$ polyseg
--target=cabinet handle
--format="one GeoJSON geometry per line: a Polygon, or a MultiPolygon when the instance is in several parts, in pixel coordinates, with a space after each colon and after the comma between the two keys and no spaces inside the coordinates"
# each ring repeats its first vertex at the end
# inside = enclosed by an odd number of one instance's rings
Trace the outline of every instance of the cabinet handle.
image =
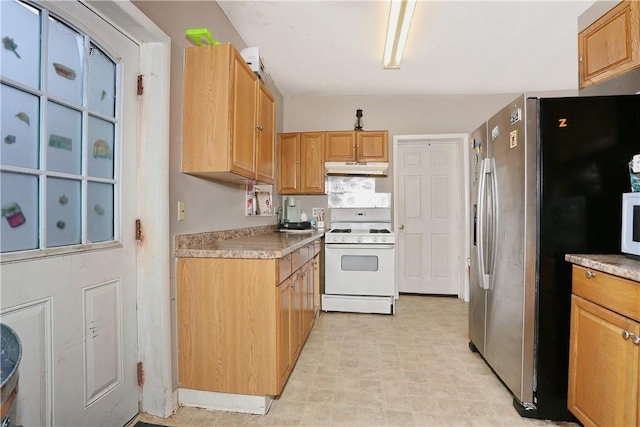
{"type": "Polygon", "coordinates": [[[592,271],[588,270],[585,273],[586,277],[589,278],[594,278],[596,277],[596,273],[592,271]]]}
{"type": "Polygon", "coordinates": [[[583,57],[581,57],[583,56],[579,57],[579,62],[583,62],[583,57]]]}
{"type": "Polygon", "coordinates": [[[264,128],[260,125],[259,125],[255,127],[257,128],[256,129],[260,131],[264,130],[262,129],[264,128]]]}
{"type": "Polygon", "coordinates": [[[632,334],[633,338],[631,339],[633,339],[633,343],[638,346],[640,346],[640,336],[639,336],[632,334]]]}
{"type": "Polygon", "coordinates": [[[621,334],[624,340],[627,340],[633,336],[635,336],[632,334],[628,331],[627,330],[623,330],[621,334]]]}

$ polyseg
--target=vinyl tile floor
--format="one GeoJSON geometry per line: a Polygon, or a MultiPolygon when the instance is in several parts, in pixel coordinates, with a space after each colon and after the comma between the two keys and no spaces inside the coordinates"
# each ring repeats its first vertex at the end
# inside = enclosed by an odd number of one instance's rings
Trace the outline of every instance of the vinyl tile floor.
{"type": "Polygon", "coordinates": [[[179,407],[175,414],[166,419],[140,414],[135,420],[170,426],[431,426],[541,426],[558,425],[573,426],[578,424],[536,420],[521,418],[512,406],[512,396],[479,355],[471,352],[468,346],[468,304],[456,298],[409,295],[400,295],[395,315],[336,313],[323,313],[318,317],[282,395],[274,401],[267,415],[252,415],[185,407],[179,407]]]}

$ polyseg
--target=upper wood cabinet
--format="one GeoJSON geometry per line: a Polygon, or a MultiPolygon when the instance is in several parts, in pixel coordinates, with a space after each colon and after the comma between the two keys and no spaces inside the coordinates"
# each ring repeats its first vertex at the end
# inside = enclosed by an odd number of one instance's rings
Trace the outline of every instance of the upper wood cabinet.
{"type": "Polygon", "coordinates": [[[368,162],[388,162],[388,131],[327,131],[325,143],[325,161],[347,162],[351,161],[368,162]]]}
{"type": "Polygon", "coordinates": [[[579,62],[579,85],[581,89],[640,67],[640,2],[627,0],[620,3],[581,32],[578,36],[579,62]]]}
{"type": "Polygon", "coordinates": [[[325,142],[325,132],[304,132],[302,133],[287,133],[279,134],[278,151],[278,194],[325,194],[324,150],[325,142]]]}
{"type": "Polygon", "coordinates": [[[273,185],[275,181],[275,99],[262,83],[259,86],[257,119],[257,139],[256,143],[257,149],[256,174],[256,180],[273,185]]]}
{"type": "Polygon", "coordinates": [[[190,47],[185,50],[183,117],[182,172],[206,178],[235,181],[247,179],[270,183],[274,183],[274,98],[259,80],[235,48],[231,45],[190,47]]]}

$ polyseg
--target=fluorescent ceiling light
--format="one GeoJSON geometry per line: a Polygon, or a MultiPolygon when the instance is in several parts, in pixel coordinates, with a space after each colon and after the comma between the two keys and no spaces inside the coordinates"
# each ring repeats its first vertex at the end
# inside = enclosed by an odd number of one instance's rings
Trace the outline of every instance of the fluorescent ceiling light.
{"type": "Polygon", "coordinates": [[[406,43],[410,24],[416,4],[416,0],[391,0],[391,3],[387,33],[383,58],[383,68],[399,68],[403,53],[406,43]]]}

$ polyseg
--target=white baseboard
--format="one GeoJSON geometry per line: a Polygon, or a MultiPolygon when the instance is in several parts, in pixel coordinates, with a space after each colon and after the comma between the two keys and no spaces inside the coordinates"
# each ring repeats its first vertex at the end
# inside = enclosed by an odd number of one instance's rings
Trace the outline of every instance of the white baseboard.
{"type": "Polygon", "coordinates": [[[273,401],[273,396],[256,396],[214,392],[180,388],[178,391],[178,398],[180,405],[215,410],[219,410],[263,415],[268,412],[273,401]]]}

